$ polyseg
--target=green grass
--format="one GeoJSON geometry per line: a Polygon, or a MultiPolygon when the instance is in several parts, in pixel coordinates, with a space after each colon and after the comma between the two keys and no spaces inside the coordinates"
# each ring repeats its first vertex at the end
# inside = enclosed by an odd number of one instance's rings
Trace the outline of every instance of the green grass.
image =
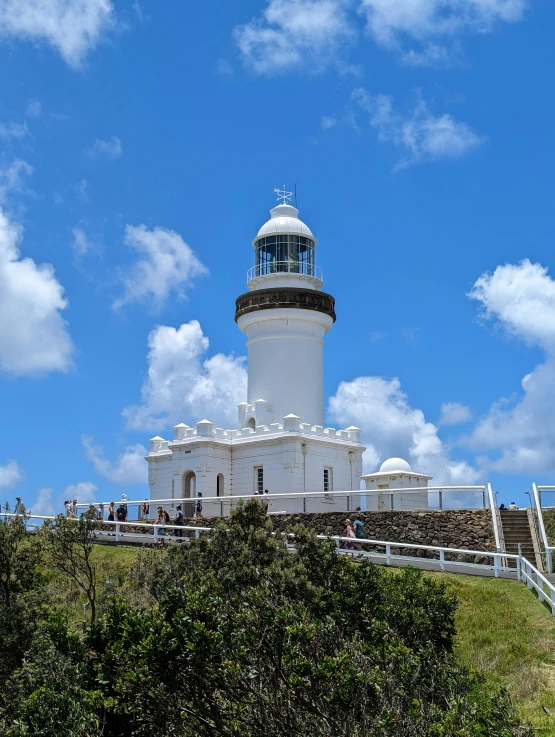
{"type": "Polygon", "coordinates": [[[449,574],[430,574],[447,580],[459,599],[459,607],[456,619],[457,633],[456,650],[464,662],[487,677],[489,685],[503,685],[512,696],[522,719],[532,724],[541,737],[555,737],[555,618],[522,583],[514,581],[449,574]],[[552,716],[545,713],[542,706],[548,710],[552,716]]]}
{"type": "MultiPolygon", "coordinates": [[[[463,662],[486,676],[489,687],[502,686],[511,694],[523,721],[531,723],[540,737],[555,737],[555,618],[523,584],[514,581],[439,573],[426,573],[446,581],[459,598],[459,607],[456,619],[457,632],[456,649],[463,662]],[[546,714],[543,705],[553,716],[546,714]]],[[[128,572],[140,552],[137,548],[98,546],[94,552],[98,570],[100,600],[114,593],[127,594],[128,572]]],[[[81,624],[83,613],[83,600],[72,583],[54,574],[51,583],[59,604],[66,607],[71,619],[77,624],[81,624]]]]}

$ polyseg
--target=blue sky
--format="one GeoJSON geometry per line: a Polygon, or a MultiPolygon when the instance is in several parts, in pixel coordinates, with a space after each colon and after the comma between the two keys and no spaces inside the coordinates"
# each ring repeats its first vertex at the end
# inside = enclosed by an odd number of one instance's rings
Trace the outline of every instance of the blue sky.
{"type": "Polygon", "coordinates": [[[444,483],[492,483],[503,501],[524,502],[532,481],[555,482],[555,284],[550,276],[555,226],[553,219],[554,107],[552,91],[554,5],[538,0],[246,0],[240,3],[187,4],[98,0],[42,0],[21,14],[17,0],[0,0],[0,480],[0,498],[12,501],[16,493],[44,513],[58,508],[65,495],[104,499],[126,493],[141,497],[147,489],[144,450],[153,435],[171,436],[172,424],[207,418],[230,428],[245,385],[244,338],[233,322],[235,298],[245,290],[245,275],[253,260],[251,241],[274,203],[273,187],[297,184],[300,214],[319,238],[318,262],[325,272],[325,289],[336,296],[338,319],[326,346],[326,389],[330,425],[357,424],[363,428],[368,470],[397,454],[444,483]]]}

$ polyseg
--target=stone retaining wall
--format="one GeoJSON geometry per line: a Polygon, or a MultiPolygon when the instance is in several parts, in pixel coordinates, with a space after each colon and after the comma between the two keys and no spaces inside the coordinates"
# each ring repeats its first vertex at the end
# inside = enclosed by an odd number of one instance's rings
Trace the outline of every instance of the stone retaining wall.
{"type": "MultiPolygon", "coordinates": [[[[486,510],[463,510],[431,511],[404,511],[358,512],[358,517],[364,522],[366,539],[371,539],[483,551],[496,551],[490,513],[486,510]]],[[[314,530],[319,534],[341,535],[347,515],[342,512],[280,515],[270,515],[274,530],[284,531],[300,523],[314,530]]],[[[185,519],[185,526],[213,527],[221,518],[209,517],[196,519],[185,519]]],[[[420,557],[438,557],[436,554],[399,547],[391,552],[420,557]]],[[[139,525],[135,528],[126,528],[127,532],[147,533],[151,531],[139,525]]],[[[484,560],[475,560],[473,556],[458,555],[454,557],[471,562],[487,562],[484,560]]],[[[349,518],[354,519],[353,513],[349,518]]]]}

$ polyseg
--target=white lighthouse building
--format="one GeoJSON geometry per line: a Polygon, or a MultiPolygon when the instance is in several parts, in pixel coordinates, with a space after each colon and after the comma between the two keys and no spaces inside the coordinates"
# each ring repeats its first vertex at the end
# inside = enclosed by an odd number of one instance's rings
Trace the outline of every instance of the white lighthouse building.
{"type": "MultiPolygon", "coordinates": [[[[204,505],[204,514],[218,513],[233,496],[259,493],[268,488],[270,494],[326,492],[316,500],[290,499],[276,498],[273,511],[312,511],[323,507],[332,511],[337,499],[332,491],[359,490],[364,447],[360,442],[361,429],[354,427],[339,430],[324,426],[324,337],[332,328],[336,318],[334,297],[322,291],[323,275],[316,262],[317,241],[308,226],[300,220],[298,210],[288,203],[289,194],[281,194],[282,202],[271,210],[271,217],[259,230],[254,240],[254,265],[247,273],[248,291],[236,298],[235,322],[247,338],[248,360],[248,391],[246,400],[238,405],[238,426],[234,429],[217,428],[208,418],[193,426],[177,424],[172,441],[157,437],[151,439],[148,460],[151,499],[192,500],[200,495],[219,499],[204,505]]],[[[186,504],[185,511],[190,513],[192,504],[186,504]]]]}

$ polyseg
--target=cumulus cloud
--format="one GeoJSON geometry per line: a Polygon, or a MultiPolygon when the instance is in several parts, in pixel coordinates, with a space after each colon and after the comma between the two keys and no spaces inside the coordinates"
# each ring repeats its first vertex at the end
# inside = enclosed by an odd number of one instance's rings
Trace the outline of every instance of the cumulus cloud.
{"type": "Polygon", "coordinates": [[[23,478],[23,474],[17,463],[15,461],[11,461],[0,467],[0,488],[10,488],[14,486],[23,478]]]}
{"type": "Polygon", "coordinates": [[[147,482],[147,465],[144,458],[148,453],[145,447],[139,444],[126,447],[123,453],[118,456],[114,463],[106,459],[104,449],[100,445],[95,445],[90,437],[83,435],[81,439],[84,446],[86,459],[92,462],[98,474],[110,482],[123,485],[132,485],[147,482]]]}
{"type": "Polygon", "coordinates": [[[433,484],[456,485],[475,484],[480,474],[464,460],[452,460],[438,435],[438,428],[432,423],[427,421],[422,410],[411,407],[398,379],[387,380],[374,376],[365,376],[340,384],[335,395],[329,399],[329,413],[340,426],[355,424],[363,429],[362,441],[367,447],[363,460],[366,473],[373,471],[388,457],[401,457],[407,460],[415,470],[434,477],[433,484]]]}
{"type": "Polygon", "coordinates": [[[97,138],[94,144],[87,152],[88,156],[95,158],[105,157],[110,158],[117,158],[122,155],[123,151],[121,140],[117,137],[113,136],[107,141],[97,138]]]}
{"type": "Polygon", "coordinates": [[[54,516],[61,510],[56,510],[53,500],[53,488],[43,487],[38,490],[36,502],[30,506],[30,512],[32,515],[45,517],[54,516]]]}
{"type": "Polygon", "coordinates": [[[64,491],[64,499],[71,500],[77,499],[77,503],[93,503],[96,501],[95,494],[97,487],[91,482],[79,482],[75,484],[67,486],[64,491]]]}
{"type": "Polygon", "coordinates": [[[362,88],[358,88],[353,93],[353,100],[367,113],[370,126],[377,130],[379,141],[393,144],[402,155],[395,168],[400,169],[420,162],[433,161],[445,158],[458,158],[474,150],[484,142],[484,138],[475,133],[466,123],[457,121],[449,114],[434,115],[419,95],[416,105],[409,114],[403,115],[395,111],[392,97],[387,95],[372,95],[362,88]]]}
{"type": "Polygon", "coordinates": [[[125,293],[113,303],[114,310],[135,302],[146,302],[155,310],[160,310],[172,292],[180,299],[185,298],[185,288],[190,287],[194,278],[208,273],[206,268],[179,234],[171,230],[159,227],[150,230],[144,225],[135,226],[126,225],[125,243],[137,252],[139,258],[121,275],[125,293]]]}
{"type": "Polygon", "coordinates": [[[456,402],[446,402],[441,405],[441,413],[439,423],[441,425],[454,425],[467,422],[471,419],[471,414],[470,409],[466,406],[456,402]]]}
{"type": "Polygon", "coordinates": [[[420,63],[442,64],[449,59],[452,48],[452,39],[456,36],[473,32],[482,33],[489,32],[498,23],[518,21],[522,19],[528,0],[361,0],[360,9],[366,16],[368,33],[378,44],[399,51],[407,62],[420,63]]]}
{"type": "Polygon", "coordinates": [[[0,368],[6,372],[17,375],[31,375],[54,371],[66,371],[70,368],[73,347],[62,312],[68,306],[63,294],[63,288],[56,278],[54,268],[49,264],[37,265],[32,259],[22,257],[18,246],[22,239],[22,228],[10,220],[6,213],[0,209],[0,368]]]}
{"type": "Polygon", "coordinates": [[[289,71],[306,63],[314,71],[320,70],[333,61],[336,53],[344,44],[352,40],[354,35],[353,24],[348,20],[345,0],[269,0],[267,6],[260,16],[235,29],[235,40],[246,65],[258,74],[275,74],[289,71]]]}
{"type": "Polygon", "coordinates": [[[198,320],[192,320],[176,329],[169,326],[158,326],[150,334],[148,340],[148,376],[142,388],[142,404],[128,407],[122,412],[130,429],[151,429],[161,432],[164,427],[172,426],[180,422],[190,422],[206,418],[221,426],[235,427],[237,419],[236,404],[245,400],[247,391],[247,376],[244,358],[221,354],[206,358],[210,340],[204,335],[198,320]]]}
{"type": "Polygon", "coordinates": [[[493,273],[484,273],[475,283],[468,296],[482,304],[482,319],[490,320],[503,331],[532,345],[542,347],[547,358],[522,379],[520,391],[509,397],[500,398],[478,422],[467,442],[475,451],[487,451],[490,455],[482,462],[489,467],[502,472],[534,474],[546,474],[555,472],[555,394],[553,390],[555,383],[555,282],[549,275],[546,267],[526,259],[519,263],[498,266],[493,273]]]}
{"type": "Polygon", "coordinates": [[[25,0],[0,0],[0,36],[34,42],[46,42],[55,48],[70,66],[79,67],[89,51],[97,46],[104,32],[114,26],[114,9],[111,0],[25,0]]]}

